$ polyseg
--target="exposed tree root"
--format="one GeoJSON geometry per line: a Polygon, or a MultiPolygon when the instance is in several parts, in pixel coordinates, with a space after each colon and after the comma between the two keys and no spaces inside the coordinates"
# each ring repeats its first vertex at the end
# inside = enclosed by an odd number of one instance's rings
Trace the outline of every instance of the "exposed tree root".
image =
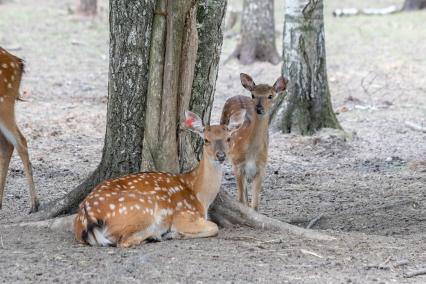
{"type": "Polygon", "coordinates": [[[25,227],[42,228],[44,228],[56,231],[71,232],[73,231],[73,227],[72,225],[75,215],[75,214],[67,216],[51,219],[41,221],[25,222],[3,225],[2,224],[0,228],[25,227]]]}
{"type": "Polygon", "coordinates": [[[407,272],[403,275],[405,279],[406,278],[409,278],[421,275],[425,275],[426,273],[426,268],[422,268],[424,269],[421,269],[413,271],[407,272]]]}
{"type": "Polygon", "coordinates": [[[324,240],[328,241],[335,240],[336,238],[316,231],[305,229],[279,221],[279,220],[268,217],[257,212],[250,208],[246,207],[240,203],[232,199],[229,195],[224,192],[220,192],[213,205],[210,211],[210,215],[214,221],[220,224],[220,225],[235,224],[245,225],[256,229],[281,231],[290,234],[296,235],[304,238],[316,240],[324,240]]]}

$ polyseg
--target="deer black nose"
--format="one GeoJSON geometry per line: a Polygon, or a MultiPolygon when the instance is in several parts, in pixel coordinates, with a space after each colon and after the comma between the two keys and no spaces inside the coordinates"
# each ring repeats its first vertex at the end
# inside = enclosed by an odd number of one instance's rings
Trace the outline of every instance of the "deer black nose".
{"type": "Polygon", "coordinates": [[[224,162],[226,158],[226,156],[225,152],[220,151],[216,153],[216,157],[219,162],[224,162]]]}
{"type": "Polygon", "coordinates": [[[257,114],[264,114],[265,110],[264,112],[264,109],[262,105],[256,105],[256,110],[257,114]]]}

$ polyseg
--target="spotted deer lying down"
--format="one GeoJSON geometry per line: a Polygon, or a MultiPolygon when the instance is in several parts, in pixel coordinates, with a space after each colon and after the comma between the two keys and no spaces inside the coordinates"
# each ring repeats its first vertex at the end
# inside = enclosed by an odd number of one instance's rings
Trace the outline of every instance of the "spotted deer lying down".
{"type": "Polygon", "coordinates": [[[251,98],[247,96],[235,96],[228,99],[223,108],[221,119],[221,124],[228,125],[231,121],[232,116],[236,113],[245,110],[246,114],[245,120],[242,126],[232,134],[230,147],[229,158],[232,162],[236,179],[240,202],[248,206],[247,185],[252,183],[252,198],[251,207],[257,211],[260,198],[261,185],[265,174],[265,170],[268,154],[269,136],[268,132],[269,126],[269,119],[272,106],[277,94],[285,90],[287,85],[287,80],[283,77],[279,77],[273,86],[265,84],[255,84],[252,78],[248,75],[241,73],[240,77],[243,87],[251,92],[251,98]]]}
{"type": "Polygon", "coordinates": [[[222,164],[225,160],[229,149],[230,137],[241,125],[244,119],[245,111],[239,112],[231,117],[231,122],[228,126],[222,125],[203,126],[200,118],[195,113],[186,112],[185,127],[198,134],[204,138],[203,155],[199,165],[193,170],[187,173],[174,175],[169,173],[153,172],[136,173],[102,182],[90,193],[80,205],[78,213],[74,221],[75,238],[80,242],[92,245],[127,247],[140,244],[149,239],[159,240],[209,237],[217,235],[218,229],[216,224],[206,219],[209,206],[214,200],[219,191],[222,179],[222,164]]]}

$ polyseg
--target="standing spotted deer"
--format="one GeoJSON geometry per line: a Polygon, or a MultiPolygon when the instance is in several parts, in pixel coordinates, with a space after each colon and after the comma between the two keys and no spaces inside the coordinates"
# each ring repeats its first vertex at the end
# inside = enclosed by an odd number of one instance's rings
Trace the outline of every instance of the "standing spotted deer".
{"type": "Polygon", "coordinates": [[[246,111],[245,121],[241,128],[232,135],[231,140],[231,145],[229,157],[233,165],[234,171],[236,178],[239,197],[239,201],[248,207],[247,187],[250,182],[252,185],[252,198],[251,207],[256,210],[258,209],[262,181],[264,177],[268,154],[269,137],[268,133],[270,113],[276,95],[286,89],[287,81],[284,77],[280,77],[273,86],[262,84],[256,85],[251,77],[241,72],[240,77],[243,87],[251,92],[252,98],[244,96],[235,96],[228,99],[225,104],[222,113],[221,120],[221,124],[228,125],[233,114],[242,110],[246,111]]]}
{"type": "Polygon", "coordinates": [[[219,230],[216,224],[207,220],[207,212],[210,205],[214,200],[219,191],[222,179],[222,169],[221,164],[225,161],[229,148],[231,134],[239,128],[244,120],[245,111],[241,111],[232,116],[230,125],[215,125],[203,127],[201,119],[193,113],[186,112],[185,127],[198,134],[204,138],[203,155],[199,165],[193,170],[187,173],[175,175],[157,172],[147,172],[132,174],[123,177],[105,181],[97,186],[80,205],[78,213],[74,221],[75,238],[80,242],[92,245],[128,247],[139,244],[149,239],[160,240],[176,238],[197,238],[215,236],[219,230]]]}
{"type": "Polygon", "coordinates": [[[19,89],[24,67],[23,61],[19,58],[9,53],[0,46],[0,210],[2,206],[2,201],[6,178],[13,150],[16,149],[23,163],[26,177],[29,183],[30,198],[31,206],[30,213],[38,211],[39,202],[36,195],[32,172],[32,168],[29,157],[26,140],[16,124],[15,117],[15,103],[19,96],[19,89]]]}

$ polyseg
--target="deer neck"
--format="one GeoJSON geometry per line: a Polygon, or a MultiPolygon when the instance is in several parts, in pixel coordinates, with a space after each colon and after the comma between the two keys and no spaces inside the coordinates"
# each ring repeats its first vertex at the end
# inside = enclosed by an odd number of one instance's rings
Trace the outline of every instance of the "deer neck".
{"type": "Polygon", "coordinates": [[[262,146],[267,146],[269,138],[269,115],[260,116],[256,114],[256,116],[254,120],[254,126],[251,134],[252,134],[251,145],[258,147],[263,144],[265,144],[262,146]]]}
{"type": "Polygon", "coordinates": [[[222,165],[215,160],[208,156],[204,150],[203,156],[198,166],[193,170],[187,174],[187,181],[190,180],[191,181],[188,185],[191,190],[193,191],[197,198],[203,206],[205,211],[205,216],[207,216],[207,212],[209,207],[216,197],[219,192],[222,181],[222,165]]]}

